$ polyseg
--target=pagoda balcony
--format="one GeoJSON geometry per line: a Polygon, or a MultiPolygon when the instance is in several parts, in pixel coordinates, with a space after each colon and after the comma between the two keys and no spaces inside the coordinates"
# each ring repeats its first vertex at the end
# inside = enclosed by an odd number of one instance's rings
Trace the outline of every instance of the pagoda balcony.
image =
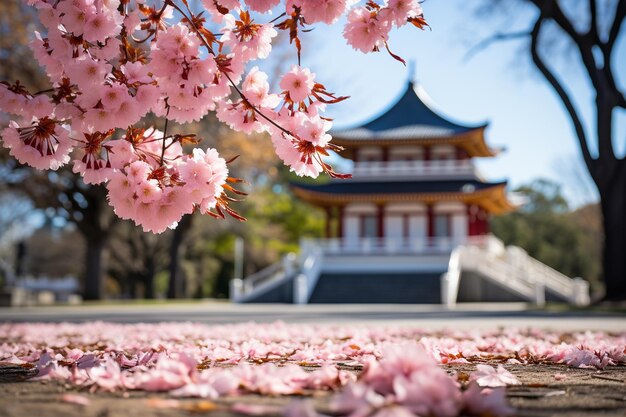
{"type": "Polygon", "coordinates": [[[373,161],[355,162],[352,176],[359,178],[392,177],[469,177],[467,178],[481,177],[472,160],[466,159],[462,160],[425,160],[403,161],[373,161]]]}
{"type": "Polygon", "coordinates": [[[450,237],[396,238],[392,237],[378,238],[337,238],[315,239],[302,239],[301,244],[303,252],[319,251],[325,255],[408,255],[412,254],[423,255],[434,255],[449,254],[455,248],[461,245],[472,245],[486,248],[494,243],[494,239],[490,234],[480,236],[450,237]]]}

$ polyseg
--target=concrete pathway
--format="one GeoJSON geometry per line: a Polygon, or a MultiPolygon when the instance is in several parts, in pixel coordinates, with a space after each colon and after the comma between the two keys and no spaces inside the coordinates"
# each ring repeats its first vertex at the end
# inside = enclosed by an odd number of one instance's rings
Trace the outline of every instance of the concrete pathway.
{"type": "Polygon", "coordinates": [[[563,330],[581,330],[588,329],[614,331],[626,331],[626,314],[585,311],[555,312],[529,309],[529,305],[512,303],[500,304],[461,304],[454,311],[439,305],[343,305],[339,304],[321,305],[248,304],[238,305],[227,302],[203,301],[204,302],[142,304],[118,303],[91,305],[12,308],[0,308],[0,322],[83,322],[97,320],[123,323],[177,321],[189,321],[212,324],[236,323],[253,321],[260,322],[273,322],[279,320],[291,323],[320,323],[415,326],[427,329],[448,328],[461,329],[507,327],[526,327],[530,326],[563,330]]]}

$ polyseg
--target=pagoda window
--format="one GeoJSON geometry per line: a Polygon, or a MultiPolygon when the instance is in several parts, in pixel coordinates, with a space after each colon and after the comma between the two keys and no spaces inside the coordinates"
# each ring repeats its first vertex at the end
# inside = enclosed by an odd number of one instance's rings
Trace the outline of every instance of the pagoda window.
{"type": "Polygon", "coordinates": [[[355,242],[361,238],[378,237],[378,209],[376,205],[367,203],[353,203],[345,206],[343,213],[343,221],[344,227],[342,237],[349,241],[355,242]]]}
{"type": "Polygon", "coordinates": [[[442,202],[434,205],[433,216],[433,237],[448,237],[452,238],[456,241],[462,242],[468,237],[468,231],[467,208],[462,202],[442,202]]]}
{"type": "Polygon", "coordinates": [[[378,217],[375,215],[361,215],[361,236],[359,237],[366,238],[374,238],[378,237],[378,217]]]}
{"type": "Polygon", "coordinates": [[[451,214],[447,213],[441,213],[435,215],[434,220],[434,237],[452,237],[451,222],[451,214]]]}
{"type": "Polygon", "coordinates": [[[427,234],[427,221],[426,206],[422,203],[395,203],[385,206],[385,238],[390,242],[397,244],[401,242],[409,242],[416,245],[423,241],[427,234]]]}
{"type": "Polygon", "coordinates": [[[364,147],[357,150],[358,154],[358,158],[357,156],[358,163],[378,162],[383,160],[383,153],[381,148],[377,147],[364,147]]]}
{"type": "Polygon", "coordinates": [[[424,156],[423,148],[416,146],[398,146],[390,148],[389,157],[390,161],[395,162],[407,162],[423,160],[424,156]]]}
{"type": "Polygon", "coordinates": [[[454,146],[446,145],[441,145],[439,146],[433,146],[431,149],[431,160],[439,161],[446,160],[456,160],[457,152],[454,146]]]}

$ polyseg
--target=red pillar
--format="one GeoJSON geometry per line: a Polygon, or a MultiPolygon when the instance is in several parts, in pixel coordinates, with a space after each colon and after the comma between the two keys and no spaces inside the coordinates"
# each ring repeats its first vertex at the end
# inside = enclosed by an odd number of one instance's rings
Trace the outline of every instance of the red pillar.
{"type": "Polygon", "coordinates": [[[424,160],[426,161],[430,161],[431,159],[431,150],[430,146],[425,146],[424,149],[424,160]]]}
{"type": "Polygon", "coordinates": [[[325,232],[326,238],[331,238],[332,236],[332,224],[331,226],[332,218],[332,209],[334,209],[330,206],[326,206],[328,207],[325,207],[325,222],[326,220],[325,228],[325,232]]]}
{"type": "Polygon", "coordinates": [[[490,213],[489,213],[485,210],[483,211],[484,215],[484,230],[483,234],[487,234],[490,233],[490,226],[489,221],[490,213]]]}
{"type": "Polygon", "coordinates": [[[384,236],[384,205],[378,205],[377,208],[378,209],[377,214],[377,234],[379,238],[383,238],[384,236]]]}
{"type": "Polygon", "coordinates": [[[338,223],[337,230],[337,237],[341,239],[345,238],[344,237],[343,233],[344,215],[344,206],[339,206],[338,209],[338,214],[337,219],[338,223]]]}
{"type": "Polygon", "coordinates": [[[475,225],[476,216],[472,209],[473,205],[467,205],[466,208],[467,217],[468,225],[468,235],[471,236],[476,236],[475,225]]]}
{"type": "Polygon", "coordinates": [[[434,213],[432,204],[428,204],[427,207],[427,236],[430,238],[434,237],[435,230],[434,229],[434,213]]]}

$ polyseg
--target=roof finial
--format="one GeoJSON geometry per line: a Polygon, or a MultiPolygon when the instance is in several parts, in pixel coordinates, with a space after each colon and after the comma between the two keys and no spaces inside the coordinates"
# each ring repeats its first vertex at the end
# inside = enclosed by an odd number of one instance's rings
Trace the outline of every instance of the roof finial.
{"type": "Polygon", "coordinates": [[[410,59],[408,65],[408,79],[409,83],[413,84],[416,82],[417,78],[417,69],[416,60],[414,59],[410,59]]]}

